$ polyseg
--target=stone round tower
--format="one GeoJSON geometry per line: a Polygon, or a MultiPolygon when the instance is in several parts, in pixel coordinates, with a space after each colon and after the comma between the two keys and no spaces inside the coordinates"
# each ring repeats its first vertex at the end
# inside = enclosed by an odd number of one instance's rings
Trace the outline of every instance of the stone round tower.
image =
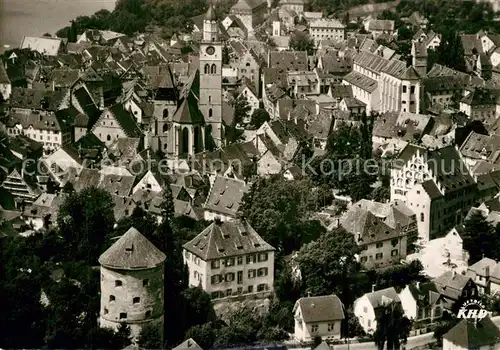
{"type": "Polygon", "coordinates": [[[153,323],[158,325],[159,331],[163,336],[164,306],[164,261],[166,256],[135,228],[131,228],[105,252],[100,256],[99,261],[101,268],[101,291],[100,326],[115,329],[122,323],[129,325],[131,330],[131,335],[136,339],[144,325],[153,323]]]}

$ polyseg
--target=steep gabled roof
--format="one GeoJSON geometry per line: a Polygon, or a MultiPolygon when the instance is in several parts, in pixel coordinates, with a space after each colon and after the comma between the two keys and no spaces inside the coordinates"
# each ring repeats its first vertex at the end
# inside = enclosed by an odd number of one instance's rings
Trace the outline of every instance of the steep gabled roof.
{"type": "Polygon", "coordinates": [[[185,244],[183,247],[200,258],[205,261],[254,253],[274,251],[275,249],[261,238],[258,234],[246,221],[236,220],[237,221],[214,222],[200,233],[192,240],[185,244]]]}
{"type": "Polygon", "coordinates": [[[443,336],[443,338],[457,346],[464,349],[478,349],[490,345],[497,345],[500,341],[500,330],[490,318],[489,316],[475,323],[475,320],[465,319],[460,322],[443,336]]]}
{"type": "Polygon", "coordinates": [[[302,314],[302,318],[305,323],[315,323],[333,321],[343,320],[345,316],[344,315],[343,305],[340,299],[335,295],[324,295],[326,296],[306,297],[301,298],[295,303],[294,312],[299,306],[302,314]]]}
{"type": "Polygon", "coordinates": [[[134,270],[151,269],[163,263],[166,257],[164,253],[163,253],[157,248],[144,236],[138,231],[132,227],[106,251],[99,257],[99,263],[103,266],[113,269],[126,270],[134,270]]]}
{"type": "Polygon", "coordinates": [[[185,98],[182,101],[179,107],[172,118],[173,122],[176,122],[182,124],[204,124],[204,118],[201,112],[198,107],[198,101],[196,97],[191,90],[185,98]]]}
{"type": "Polygon", "coordinates": [[[133,138],[137,138],[141,137],[141,131],[136,123],[132,114],[128,111],[121,104],[117,104],[109,108],[109,110],[114,116],[117,121],[120,125],[122,129],[128,137],[133,138]]]}

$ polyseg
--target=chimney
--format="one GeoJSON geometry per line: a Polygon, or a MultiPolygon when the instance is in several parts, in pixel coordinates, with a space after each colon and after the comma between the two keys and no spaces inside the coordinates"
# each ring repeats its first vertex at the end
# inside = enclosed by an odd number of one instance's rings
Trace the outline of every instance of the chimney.
{"type": "Polygon", "coordinates": [[[372,285],[372,293],[375,292],[375,286],[377,285],[373,284],[372,285]]]}

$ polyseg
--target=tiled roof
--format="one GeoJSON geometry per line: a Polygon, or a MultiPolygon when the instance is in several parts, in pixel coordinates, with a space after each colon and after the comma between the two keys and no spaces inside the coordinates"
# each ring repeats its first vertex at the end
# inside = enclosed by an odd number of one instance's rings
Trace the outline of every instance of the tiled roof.
{"type": "Polygon", "coordinates": [[[345,97],[343,100],[348,108],[365,107],[366,107],[366,104],[363,102],[353,97],[345,97]]]}
{"type": "Polygon", "coordinates": [[[105,252],[99,257],[99,263],[104,266],[112,269],[135,270],[150,269],[162,264],[165,260],[166,256],[138,231],[132,227],[105,252]]]}
{"type": "Polygon", "coordinates": [[[467,84],[462,77],[456,76],[434,76],[425,78],[424,83],[425,91],[431,93],[444,91],[463,90],[466,88],[467,84]]]}
{"type": "Polygon", "coordinates": [[[275,249],[261,238],[255,230],[245,221],[239,220],[234,221],[214,222],[200,233],[193,239],[185,244],[183,247],[203,260],[206,261],[228,257],[238,256],[262,252],[274,251],[275,249]]]}
{"type": "Polygon", "coordinates": [[[412,76],[411,69],[414,69],[410,67],[407,70],[406,63],[398,60],[391,60],[387,62],[387,64],[380,71],[400,79],[403,79],[403,75],[412,76]],[[407,73],[409,69],[410,71],[411,72],[407,73]]]}
{"type": "Polygon", "coordinates": [[[62,119],[57,118],[56,114],[52,112],[44,112],[35,111],[28,113],[11,113],[9,124],[13,125],[20,124],[26,129],[32,126],[34,129],[39,130],[60,131],[67,126],[62,119]]]}
{"type": "Polygon", "coordinates": [[[496,105],[497,96],[498,94],[493,91],[486,89],[476,88],[459,102],[474,106],[491,105],[496,105]]]}
{"type": "Polygon", "coordinates": [[[368,25],[368,30],[371,31],[393,31],[395,27],[395,21],[391,20],[371,20],[368,25]]]}
{"type": "Polygon", "coordinates": [[[399,303],[401,301],[394,287],[390,287],[385,289],[384,289],[365,294],[373,308],[375,309],[379,307],[383,306],[393,301],[399,303]]]}
{"type": "Polygon", "coordinates": [[[333,98],[339,98],[341,99],[347,97],[353,97],[352,85],[332,84],[330,90],[331,94],[333,98]]]}
{"type": "Polygon", "coordinates": [[[457,346],[463,349],[477,349],[492,346],[496,346],[500,341],[500,330],[492,320],[488,316],[476,322],[474,320],[464,319],[461,321],[444,335],[443,338],[457,346]]]}
{"type": "Polygon", "coordinates": [[[137,138],[141,137],[142,132],[141,131],[136,123],[134,118],[130,112],[125,109],[123,105],[117,104],[109,108],[109,110],[113,115],[127,136],[131,138],[137,138]]]}
{"type": "Polygon", "coordinates": [[[21,49],[31,49],[32,51],[36,51],[42,54],[49,56],[56,56],[58,53],[62,43],[62,39],[57,38],[43,37],[31,37],[25,36],[20,46],[21,49]]]}
{"type": "Polygon", "coordinates": [[[344,81],[361,89],[370,93],[374,92],[378,87],[378,83],[377,81],[366,76],[360,73],[353,71],[346,75],[343,79],[344,81]]]}
{"type": "Polygon", "coordinates": [[[178,347],[173,348],[173,350],[204,350],[191,338],[189,338],[177,346],[178,347]]]}
{"type": "Polygon", "coordinates": [[[464,288],[471,279],[470,277],[457,273],[453,271],[447,271],[441,275],[436,278],[432,280],[438,288],[441,294],[449,298],[456,300],[460,297],[464,288]]]}
{"type": "Polygon", "coordinates": [[[207,199],[204,205],[204,209],[227,215],[235,216],[238,211],[243,196],[248,190],[248,186],[242,181],[225,177],[217,176],[211,188],[207,199]]]}
{"type": "Polygon", "coordinates": [[[277,68],[287,70],[300,70],[304,71],[308,70],[308,62],[307,53],[304,51],[270,51],[270,57],[269,68],[277,68]]]}
{"type": "Polygon", "coordinates": [[[298,299],[294,307],[294,313],[297,308],[300,308],[302,318],[305,323],[316,323],[343,320],[344,318],[344,307],[340,299],[335,295],[324,295],[326,296],[304,297],[298,299]]]}
{"type": "Polygon", "coordinates": [[[194,94],[190,91],[187,97],[184,97],[179,107],[173,116],[172,121],[182,124],[204,124],[204,118],[201,112],[198,107],[198,102],[194,94]]]}
{"type": "Polygon", "coordinates": [[[379,73],[388,65],[389,61],[378,55],[368,52],[360,52],[354,59],[354,64],[358,65],[366,69],[376,73],[379,73]]]}
{"type": "Polygon", "coordinates": [[[231,10],[254,10],[260,7],[264,7],[268,5],[267,4],[266,0],[239,0],[236,4],[232,6],[231,10]]]}

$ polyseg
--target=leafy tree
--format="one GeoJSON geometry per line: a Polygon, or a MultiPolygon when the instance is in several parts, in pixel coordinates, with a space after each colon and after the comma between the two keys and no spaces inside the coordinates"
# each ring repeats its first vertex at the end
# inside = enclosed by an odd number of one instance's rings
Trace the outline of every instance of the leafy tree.
{"type": "Polygon", "coordinates": [[[317,335],[313,338],[313,342],[312,349],[314,349],[319,346],[322,342],[322,340],[321,336],[317,335]]]}
{"type": "Polygon", "coordinates": [[[351,234],[341,228],[331,232],[327,232],[323,234],[316,240],[302,247],[299,252],[297,259],[301,272],[304,288],[313,295],[325,295],[334,293],[343,301],[346,306],[351,306],[357,296],[352,291],[356,290],[356,280],[360,270],[360,266],[356,259],[355,255],[359,252],[359,248],[351,234]]]}
{"type": "Polygon", "coordinates": [[[500,255],[497,250],[500,248],[500,240],[496,231],[486,219],[481,212],[475,211],[464,223],[464,231],[461,236],[463,241],[464,248],[468,251],[470,256],[469,260],[469,264],[472,264],[482,259],[483,255],[493,259],[498,259],[500,255]]]}
{"type": "Polygon", "coordinates": [[[344,338],[350,338],[364,336],[365,332],[359,321],[352,308],[347,308],[349,309],[345,309],[345,318],[343,324],[342,330],[342,334],[344,338]]]}
{"type": "Polygon", "coordinates": [[[398,40],[410,40],[412,39],[414,34],[415,34],[409,27],[405,26],[401,26],[398,30],[398,40]]]}
{"type": "Polygon", "coordinates": [[[214,321],[216,317],[210,296],[200,287],[193,287],[186,289],[181,293],[184,301],[184,310],[183,314],[187,322],[186,328],[190,328],[194,326],[204,324],[208,322],[214,321]]]}
{"type": "Polygon", "coordinates": [[[258,340],[257,335],[262,325],[262,320],[260,314],[249,308],[244,308],[236,311],[231,314],[226,325],[216,330],[215,346],[220,347],[232,347],[238,345],[247,345],[252,344],[258,340]]]}
{"type": "Polygon", "coordinates": [[[265,121],[266,122],[270,121],[270,117],[268,112],[264,109],[255,109],[251,116],[251,119],[250,124],[256,128],[258,128],[263,125],[265,121]]]}
{"type": "Polygon", "coordinates": [[[142,328],[142,329],[137,342],[140,347],[144,349],[162,349],[163,345],[161,339],[161,334],[159,329],[157,325],[153,324],[149,324],[142,328]]]}
{"type": "Polygon", "coordinates": [[[154,233],[158,227],[156,219],[151,213],[145,211],[140,207],[136,207],[132,213],[129,217],[124,218],[117,223],[116,231],[117,235],[123,235],[126,231],[132,227],[136,228],[140,232],[147,237],[151,237],[154,233]]]}
{"type": "Polygon", "coordinates": [[[296,51],[306,51],[308,55],[313,55],[314,53],[315,47],[314,40],[304,33],[302,32],[296,31],[291,35],[289,44],[290,48],[291,48],[296,51]]]}
{"type": "Polygon", "coordinates": [[[67,194],[71,194],[75,192],[75,190],[73,184],[69,181],[67,182],[66,182],[62,189],[62,192],[67,194]]]}
{"type": "Polygon", "coordinates": [[[185,335],[185,338],[191,338],[203,349],[211,349],[215,341],[215,336],[216,326],[214,322],[209,322],[204,324],[194,326],[188,329],[185,335]]]}
{"type": "Polygon", "coordinates": [[[376,312],[378,313],[377,318],[377,328],[374,334],[374,340],[377,347],[381,350],[386,346],[388,350],[393,350],[400,349],[401,344],[406,344],[411,328],[411,322],[404,314],[404,312],[400,303],[392,302],[387,305],[381,306],[376,312]]]}
{"type": "Polygon", "coordinates": [[[58,226],[60,229],[60,234],[63,238],[67,246],[67,250],[73,260],[86,260],[90,258],[91,264],[97,263],[97,259],[103,251],[106,236],[112,231],[115,220],[113,211],[114,203],[110,195],[106,190],[94,188],[89,188],[77,193],[70,194],[60,206],[58,218],[58,226]]]}
{"type": "Polygon", "coordinates": [[[234,108],[234,120],[236,124],[241,124],[244,120],[248,118],[248,115],[251,109],[251,107],[246,97],[242,94],[241,94],[235,98],[231,103],[233,108],[234,108]]]}
{"type": "Polygon", "coordinates": [[[317,198],[312,189],[312,185],[308,180],[288,181],[280,177],[274,177],[270,179],[260,179],[255,182],[248,193],[244,195],[240,209],[241,214],[264,239],[276,248],[286,254],[298,249],[303,244],[317,238],[325,230],[320,224],[316,225],[310,219],[311,214],[317,209],[317,198]]]}
{"type": "Polygon", "coordinates": [[[120,323],[117,330],[115,334],[115,341],[120,349],[122,349],[129,345],[130,345],[131,341],[130,342],[131,332],[130,327],[125,323],[120,323]]]}
{"type": "Polygon", "coordinates": [[[72,42],[73,43],[77,41],[77,37],[78,31],[76,26],[75,21],[71,21],[71,25],[68,30],[68,34],[67,39],[68,37],[68,42],[72,42]]]}
{"type": "Polygon", "coordinates": [[[442,337],[452,328],[457,324],[460,320],[446,312],[444,312],[443,315],[442,319],[435,325],[434,330],[434,338],[437,340],[438,344],[442,344],[442,337]]]}
{"type": "Polygon", "coordinates": [[[231,51],[229,46],[228,45],[224,45],[222,49],[222,62],[224,65],[228,65],[230,63],[231,55],[231,51]]]}
{"type": "Polygon", "coordinates": [[[438,63],[442,64],[454,69],[462,72],[466,72],[465,54],[460,35],[461,34],[457,33],[447,32],[443,37],[440,45],[437,50],[438,59],[438,63]]]}
{"type": "Polygon", "coordinates": [[[410,264],[406,264],[396,265],[380,271],[377,271],[375,278],[372,282],[376,285],[378,289],[383,289],[393,287],[397,289],[401,289],[412,282],[424,280],[421,274],[423,270],[423,266],[419,260],[413,260],[410,264]]]}

